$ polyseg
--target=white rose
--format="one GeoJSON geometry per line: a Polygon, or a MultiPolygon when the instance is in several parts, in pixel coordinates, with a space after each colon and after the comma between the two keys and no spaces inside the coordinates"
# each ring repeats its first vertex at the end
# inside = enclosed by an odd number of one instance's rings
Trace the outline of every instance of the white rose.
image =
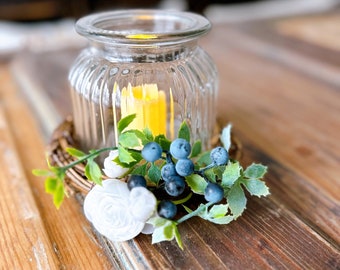
{"type": "Polygon", "coordinates": [[[118,150],[112,150],[111,152],[110,150],[109,156],[105,158],[104,162],[104,166],[103,170],[106,175],[111,178],[119,178],[123,176],[129,169],[121,166],[115,162],[114,163],[114,159],[118,157],[118,150]]]}
{"type": "Polygon", "coordinates": [[[141,187],[136,187],[130,192],[126,183],[116,179],[109,179],[104,181],[102,186],[97,185],[87,195],[84,202],[84,212],[87,219],[91,222],[98,232],[105,236],[112,241],[125,241],[133,238],[139,234],[143,229],[146,221],[154,212],[156,208],[156,199],[152,193],[145,188],[141,187]]]}

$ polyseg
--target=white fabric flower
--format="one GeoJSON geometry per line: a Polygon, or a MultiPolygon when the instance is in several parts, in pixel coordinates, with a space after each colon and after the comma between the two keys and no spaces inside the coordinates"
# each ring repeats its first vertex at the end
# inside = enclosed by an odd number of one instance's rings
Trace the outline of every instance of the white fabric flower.
{"type": "Polygon", "coordinates": [[[143,187],[139,187],[133,188],[130,193],[126,183],[116,179],[110,179],[103,181],[103,186],[97,185],[87,194],[84,203],[84,212],[87,219],[91,222],[98,232],[105,236],[112,241],[125,241],[133,238],[139,234],[144,228],[146,220],[150,218],[156,209],[156,198],[150,191],[143,187]]]}
{"type": "Polygon", "coordinates": [[[109,156],[104,159],[104,166],[103,170],[106,175],[111,178],[119,178],[123,176],[129,169],[121,166],[114,161],[114,159],[118,157],[119,153],[118,154],[118,150],[112,150],[111,152],[110,150],[109,156]]]}

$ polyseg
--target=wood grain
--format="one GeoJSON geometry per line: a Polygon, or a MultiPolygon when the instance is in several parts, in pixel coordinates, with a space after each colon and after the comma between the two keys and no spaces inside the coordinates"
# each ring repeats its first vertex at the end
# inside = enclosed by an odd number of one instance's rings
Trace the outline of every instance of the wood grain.
{"type": "Polygon", "coordinates": [[[1,204],[2,226],[1,249],[5,259],[3,269],[24,269],[31,264],[31,269],[87,269],[107,269],[111,268],[89,225],[85,220],[79,204],[72,198],[66,201],[61,211],[56,210],[49,195],[45,194],[43,180],[32,175],[31,170],[35,168],[42,168],[46,167],[44,160],[44,145],[37,124],[19,92],[11,80],[8,70],[0,68],[0,81],[3,82],[0,88],[1,102],[1,146],[3,150],[1,156],[2,169],[7,169],[7,171],[0,170],[2,187],[9,187],[1,189],[1,204]]]}

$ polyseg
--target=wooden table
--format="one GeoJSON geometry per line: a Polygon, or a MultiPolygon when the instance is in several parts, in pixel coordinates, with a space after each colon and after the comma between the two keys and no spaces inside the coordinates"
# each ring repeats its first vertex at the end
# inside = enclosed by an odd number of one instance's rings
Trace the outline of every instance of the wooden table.
{"type": "Polygon", "coordinates": [[[141,235],[133,240],[122,243],[111,243],[96,235],[83,215],[81,206],[75,198],[68,198],[59,211],[54,208],[50,196],[44,193],[43,180],[32,175],[32,168],[45,168],[44,150],[53,129],[71,110],[67,86],[67,74],[69,66],[76,55],[75,51],[63,51],[40,55],[22,55],[9,64],[3,63],[0,68],[0,184],[1,229],[0,234],[0,269],[221,269],[340,269],[340,141],[340,70],[339,13],[328,14],[235,25],[215,25],[211,33],[201,43],[215,60],[220,72],[220,90],[218,102],[218,114],[221,121],[233,123],[235,133],[243,144],[242,164],[247,165],[254,161],[270,166],[266,180],[272,194],[264,199],[250,198],[246,212],[237,221],[225,226],[217,225],[195,218],[180,226],[185,251],[181,251],[173,241],[152,245],[150,236],[141,235]]]}

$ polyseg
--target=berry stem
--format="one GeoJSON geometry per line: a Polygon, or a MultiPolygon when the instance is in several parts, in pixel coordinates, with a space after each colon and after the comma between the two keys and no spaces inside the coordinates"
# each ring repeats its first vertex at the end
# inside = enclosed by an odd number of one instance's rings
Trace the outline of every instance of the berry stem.
{"type": "Polygon", "coordinates": [[[60,167],[61,170],[66,171],[71,168],[78,164],[83,162],[88,159],[92,157],[96,157],[97,156],[101,153],[107,151],[113,150],[117,150],[119,148],[115,147],[109,147],[107,148],[102,148],[97,150],[74,161],[63,167],[60,167]]]}
{"type": "Polygon", "coordinates": [[[172,201],[173,203],[177,205],[182,204],[186,202],[192,197],[193,193],[191,191],[186,197],[178,200],[172,201]]]}
{"type": "Polygon", "coordinates": [[[170,152],[167,151],[166,154],[166,162],[169,163],[173,164],[173,162],[170,152]]]}
{"type": "Polygon", "coordinates": [[[214,165],[216,164],[212,163],[210,164],[205,167],[200,169],[199,172],[203,174],[205,171],[214,167],[216,166],[214,165]]]}
{"type": "Polygon", "coordinates": [[[206,210],[209,207],[215,203],[211,202],[208,202],[208,203],[203,205],[203,204],[201,205],[195,210],[185,215],[176,221],[177,223],[178,224],[179,224],[195,216],[198,216],[201,212],[206,210]]]}
{"type": "Polygon", "coordinates": [[[194,171],[194,173],[200,176],[208,183],[211,182],[209,180],[204,173],[205,172],[201,170],[198,170],[194,171]]]}

